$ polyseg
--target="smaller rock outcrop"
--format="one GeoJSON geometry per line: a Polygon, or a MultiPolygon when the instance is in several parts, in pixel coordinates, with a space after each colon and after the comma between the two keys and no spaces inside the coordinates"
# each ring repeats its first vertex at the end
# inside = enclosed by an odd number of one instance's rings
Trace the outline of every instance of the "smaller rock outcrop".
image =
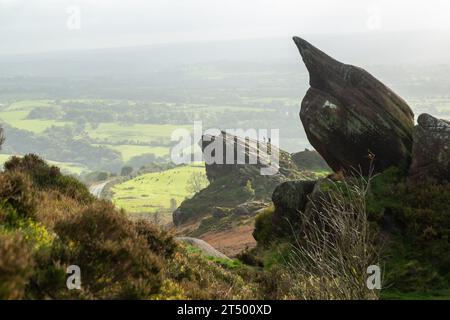
{"type": "Polygon", "coordinates": [[[272,219],[273,225],[273,231],[276,236],[293,236],[293,230],[298,230],[300,223],[300,212],[304,211],[307,205],[309,195],[313,192],[316,181],[288,181],[278,186],[273,192],[272,199],[275,209],[272,219]]]}
{"type": "Polygon", "coordinates": [[[278,152],[278,163],[269,163],[267,156],[268,143],[242,138],[223,132],[218,136],[203,136],[201,143],[202,150],[206,160],[208,155],[207,151],[212,142],[223,144],[221,163],[210,162],[205,165],[207,178],[210,182],[209,186],[192,197],[183,201],[179,208],[173,212],[173,221],[175,225],[179,225],[212,215],[217,218],[224,217],[230,214],[237,216],[252,216],[259,210],[265,207],[270,201],[274,189],[283,182],[297,179],[306,180],[315,178],[314,174],[299,169],[288,152],[279,149],[274,146],[270,146],[270,152],[278,152]],[[262,169],[271,167],[276,166],[276,173],[272,175],[262,175],[262,169]],[[242,159],[244,163],[239,163],[236,157],[238,148],[244,151],[242,159]],[[250,163],[250,158],[257,159],[256,163],[250,163]],[[234,161],[226,161],[229,157],[234,161]],[[232,155],[227,152],[233,150],[232,155]],[[265,146],[266,150],[261,150],[265,146]]]}
{"type": "Polygon", "coordinates": [[[436,118],[428,114],[421,114],[418,119],[418,125],[414,128],[413,135],[412,163],[410,170],[410,178],[415,181],[421,181],[429,179],[442,183],[450,183],[450,121],[442,120],[436,118]]]}

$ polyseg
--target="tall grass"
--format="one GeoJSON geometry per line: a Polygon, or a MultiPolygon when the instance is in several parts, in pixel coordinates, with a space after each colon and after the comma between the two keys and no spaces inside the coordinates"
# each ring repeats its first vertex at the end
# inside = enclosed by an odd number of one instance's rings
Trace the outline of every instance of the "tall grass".
{"type": "Polygon", "coordinates": [[[295,240],[288,258],[288,276],[291,280],[291,285],[288,298],[305,299],[377,299],[380,293],[375,290],[369,290],[366,284],[367,275],[367,268],[371,265],[377,265],[379,254],[374,237],[369,227],[366,200],[369,191],[372,175],[367,178],[359,176],[349,179],[345,182],[327,182],[327,190],[312,196],[309,206],[304,212],[300,212],[302,227],[300,234],[296,233],[295,240]]]}

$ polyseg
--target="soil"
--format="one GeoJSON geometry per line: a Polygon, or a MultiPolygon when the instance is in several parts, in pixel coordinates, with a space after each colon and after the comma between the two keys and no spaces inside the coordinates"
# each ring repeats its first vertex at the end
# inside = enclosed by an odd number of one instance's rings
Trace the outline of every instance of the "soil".
{"type": "Polygon", "coordinates": [[[238,226],[234,226],[233,228],[221,231],[208,232],[200,236],[200,238],[208,243],[216,249],[229,257],[233,257],[246,249],[250,249],[256,246],[256,242],[252,235],[254,228],[254,220],[249,223],[244,225],[238,226]]]}

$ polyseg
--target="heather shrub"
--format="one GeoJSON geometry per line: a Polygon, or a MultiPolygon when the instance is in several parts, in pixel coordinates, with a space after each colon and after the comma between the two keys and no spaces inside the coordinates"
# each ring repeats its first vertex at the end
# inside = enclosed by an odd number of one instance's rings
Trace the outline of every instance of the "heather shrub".
{"type": "Polygon", "coordinates": [[[19,299],[24,297],[25,287],[32,272],[33,262],[31,251],[22,236],[20,232],[4,233],[0,232],[0,300],[7,299],[19,299]]]}
{"type": "Polygon", "coordinates": [[[390,219],[395,227],[392,233],[386,266],[387,270],[386,280],[392,288],[410,292],[414,291],[427,292],[447,288],[450,283],[450,276],[448,270],[450,270],[449,240],[450,236],[450,184],[439,185],[431,183],[412,184],[400,183],[395,187],[389,204],[385,205],[384,212],[386,219],[390,219]]]}
{"type": "Polygon", "coordinates": [[[5,165],[6,171],[0,174],[0,298],[17,299],[166,299],[195,298],[199,299],[250,298],[255,296],[255,288],[235,272],[222,267],[219,262],[210,260],[199,253],[192,253],[176,243],[171,233],[155,226],[147,221],[133,221],[127,218],[124,212],[116,210],[111,202],[96,200],[89,195],[86,187],[72,178],[61,175],[58,168],[49,166],[35,155],[28,155],[22,159],[14,157],[5,165]],[[81,269],[81,290],[68,290],[66,268],[70,265],[78,265],[81,269]]]}
{"type": "Polygon", "coordinates": [[[167,281],[163,287],[161,293],[155,296],[156,299],[178,298],[199,299],[251,299],[255,297],[257,293],[255,284],[249,283],[235,271],[228,270],[223,268],[200,253],[190,252],[182,245],[175,253],[172,259],[168,260],[163,270],[164,277],[167,281]]]}
{"type": "Polygon", "coordinates": [[[96,297],[89,291],[89,288],[85,288],[84,279],[84,274],[82,274],[82,286],[81,290],[68,290],[66,284],[67,276],[66,269],[71,263],[66,262],[71,259],[70,248],[64,243],[56,239],[47,250],[39,250],[34,252],[34,269],[26,288],[25,298],[30,299],[92,299],[96,297]]]}
{"type": "Polygon", "coordinates": [[[137,234],[141,235],[147,241],[149,249],[154,252],[156,252],[166,258],[172,257],[176,249],[176,244],[174,239],[171,233],[158,227],[151,223],[145,220],[138,220],[133,223],[137,233],[137,234]]]}
{"type": "Polygon", "coordinates": [[[74,177],[61,175],[56,179],[52,188],[59,191],[65,195],[74,199],[81,203],[88,204],[93,202],[94,198],[91,194],[86,186],[81,182],[74,177]]]}
{"type": "Polygon", "coordinates": [[[274,265],[272,268],[264,270],[258,273],[255,280],[258,284],[260,293],[263,298],[271,300],[290,299],[286,296],[290,289],[296,280],[292,277],[291,273],[287,271],[285,267],[281,265],[274,265]]]}
{"type": "Polygon", "coordinates": [[[46,186],[51,185],[59,175],[61,175],[59,168],[55,166],[50,166],[43,160],[34,154],[29,154],[22,157],[12,156],[4,165],[4,171],[9,172],[15,171],[28,174],[38,188],[42,188],[46,186]]]}
{"type": "Polygon", "coordinates": [[[258,246],[266,246],[270,244],[274,237],[273,224],[273,219],[274,209],[273,205],[272,205],[257,215],[255,222],[255,227],[253,232],[253,236],[258,243],[258,246]]]}
{"type": "Polygon", "coordinates": [[[249,266],[258,267],[263,267],[264,265],[262,259],[261,259],[252,251],[256,251],[247,249],[237,254],[236,258],[244,264],[249,266]]]}
{"type": "Polygon", "coordinates": [[[104,201],[98,201],[85,209],[78,215],[61,222],[55,226],[55,230],[66,248],[60,258],[62,263],[79,265],[83,274],[83,287],[96,298],[148,298],[153,294],[158,292],[161,284],[161,277],[160,273],[162,258],[149,249],[149,245],[145,238],[136,231],[133,223],[125,217],[123,213],[116,211],[111,203],[104,201]]]}
{"type": "MultiPolygon", "coordinates": [[[[416,244],[427,251],[429,255],[437,260],[442,260],[448,250],[448,243],[450,235],[450,184],[439,185],[433,184],[407,185],[402,184],[397,187],[396,193],[399,197],[401,194],[402,206],[398,208],[392,208],[393,214],[403,227],[408,236],[414,237],[416,244]]],[[[450,258],[445,261],[450,269],[450,258]]]]}
{"type": "Polygon", "coordinates": [[[389,287],[388,291],[400,290],[404,292],[430,292],[444,288],[448,288],[450,277],[448,271],[450,267],[449,243],[450,231],[450,184],[437,184],[431,181],[424,181],[412,183],[401,176],[397,168],[391,168],[374,178],[369,196],[368,207],[370,215],[377,221],[384,236],[387,240],[385,256],[385,263],[386,269],[385,280],[389,287]]]}
{"type": "Polygon", "coordinates": [[[45,192],[41,192],[39,196],[39,202],[37,205],[37,210],[36,219],[40,222],[46,226],[51,229],[58,223],[69,218],[73,217],[81,212],[82,209],[86,207],[86,205],[77,201],[74,199],[57,191],[52,190],[45,192]]]}
{"type": "Polygon", "coordinates": [[[50,166],[43,160],[36,155],[30,154],[21,158],[17,157],[13,157],[3,165],[6,172],[20,172],[26,174],[30,177],[37,189],[44,190],[56,190],[82,203],[90,203],[95,199],[89,192],[88,188],[74,177],[62,175],[59,168],[55,166],[50,166]]]}
{"type": "Polygon", "coordinates": [[[14,209],[14,212],[17,217],[11,216],[9,217],[10,221],[14,220],[19,217],[35,218],[37,202],[35,192],[28,177],[20,172],[5,172],[0,174],[0,200],[3,204],[3,206],[9,206],[14,209]]]}

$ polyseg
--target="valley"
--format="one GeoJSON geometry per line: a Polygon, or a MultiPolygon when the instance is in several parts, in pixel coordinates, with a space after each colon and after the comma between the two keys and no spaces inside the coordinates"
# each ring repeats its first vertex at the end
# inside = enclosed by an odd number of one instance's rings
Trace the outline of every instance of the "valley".
{"type": "MultiPolygon", "coordinates": [[[[153,103],[138,101],[93,99],[55,100],[25,100],[0,104],[0,118],[5,127],[7,139],[0,153],[0,163],[6,162],[12,155],[21,155],[32,152],[42,155],[50,163],[59,167],[64,172],[81,178],[94,172],[106,171],[114,177],[120,176],[121,167],[130,166],[136,174],[141,167],[153,162],[162,163],[170,163],[170,149],[173,144],[170,140],[171,132],[179,127],[191,130],[193,121],[203,119],[202,111],[206,110],[206,105],[198,105],[175,103],[153,103]],[[159,120],[145,120],[146,117],[124,120],[127,114],[134,115],[136,113],[150,114],[157,112],[159,118],[167,119],[167,124],[151,123],[159,120]],[[71,147],[60,143],[62,139],[83,141],[84,146],[74,157],[71,147]],[[39,140],[39,145],[31,145],[27,142],[22,144],[23,139],[30,137],[39,140]],[[99,156],[93,160],[89,159],[94,148],[99,156]],[[20,139],[15,139],[8,131],[18,132],[20,139]],[[120,107],[120,114],[113,111],[120,107]],[[94,111],[97,118],[91,116],[94,111]]],[[[186,192],[186,184],[190,174],[195,171],[202,171],[201,167],[191,166],[178,169],[171,169],[163,172],[145,174],[114,186],[111,191],[113,200],[116,205],[134,214],[148,214],[159,212],[165,224],[171,220],[171,199],[175,200],[177,204],[190,195],[186,192]]],[[[209,107],[207,119],[217,119],[208,122],[215,126],[222,121],[221,128],[243,125],[249,111],[256,122],[269,127],[282,127],[281,134],[298,131],[295,112],[299,106],[293,101],[266,97],[252,100],[244,98],[235,106],[209,107]],[[291,121],[288,127],[281,125],[286,116],[284,111],[276,110],[278,104],[281,110],[291,110],[288,117],[291,121]],[[269,107],[257,107],[257,103],[263,103],[269,107]]],[[[406,99],[417,114],[423,112],[432,112],[443,118],[450,118],[450,98],[440,97],[406,99]]],[[[298,148],[309,147],[306,143],[298,148]]]]}
{"type": "MultiPolygon", "coordinates": [[[[31,58],[30,73],[19,62],[16,69],[0,64],[0,124],[5,141],[1,143],[0,162],[5,168],[0,174],[4,202],[0,206],[6,243],[20,243],[9,230],[22,234],[36,243],[33,259],[44,259],[45,264],[36,266],[33,277],[53,277],[45,273],[48,264],[63,274],[60,261],[73,257],[93,267],[91,287],[87,297],[133,297],[157,299],[164,298],[252,298],[277,299],[355,298],[373,299],[411,295],[448,296],[445,269],[449,259],[437,259],[448,247],[448,187],[444,153],[435,153],[431,147],[444,150],[446,141],[433,133],[446,127],[445,119],[450,119],[449,65],[379,64],[367,60],[360,63],[404,98],[406,103],[358,68],[336,66],[316,50],[302,52],[303,43],[298,39],[302,56],[316,52],[308,69],[284,55],[249,62],[245,59],[234,60],[222,55],[200,62],[195,55],[175,58],[171,50],[155,55],[124,59],[121,54],[134,56],[134,49],[82,53],[72,56],[62,70],[59,60],[46,66],[46,54],[31,58]],[[263,175],[260,170],[263,164],[210,164],[206,162],[175,165],[170,152],[177,142],[170,137],[176,129],[192,130],[195,121],[201,121],[203,129],[280,129],[280,143],[275,175],[263,175]],[[366,266],[379,261],[371,235],[387,240],[388,251],[381,261],[388,266],[387,279],[398,281],[394,291],[369,292],[353,282],[356,269],[358,281],[366,276],[366,266]],[[335,227],[343,252],[336,252],[327,229],[317,230],[316,217],[335,227]],[[316,267],[318,262],[326,261],[341,271],[336,273],[321,264],[328,273],[324,277],[316,267]],[[98,67],[97,54],[116,66],[114,70],[98,67]],[[113,291],[110,286],[114,279],[104,279],[103,274],[112,267],[117,280],[113,291]],[[308,71],[323,81],[310,81],[312,90],[301,100],[308,88],[308,71]],[[309,229],[324,237],[312,239],[302,238],[309,229]],[[334,265],[333,256],[341,254],[348,264],[334,265]],[[381,163],[371,178],[372,159],[381,163]],[[337,220],[349,214],[362,219],[337,220]],[[350,174],[352,168],[359,168],[361,177],[350,174]],[[129,261],[133,261],[136,273],[129,273],[129,261]],[[411,184],[412,179],[425,182],[424,186],[411,184]],[[340,281],[350,285],[344,291],[339,287],[340,281]],[[211,255],[198,248],[207,244],[211,255]],[[348,81],[348,74],[356,75],[356,81],[348,81]],[[357,105],[360,113],[346,109],[357,105]],[[102,252],[113,258],[104,262],[102,252]],[[139,292],[142,278],[146,289],[139,292]],[[320,291],[325,286],[331,286],[331,291],[320,291]],[[324,251],[314,251],[323,244],[324,251]],[[42,257],[36,253],[52,253],[42,257]],[[302,265],[312,259],[311,266],[302,265]],[[344,76],[337,71],[346,69],[344,76]]],[[[218,133],[209,142],[222,137],[225,145],[247,145],[242,137],[218,133]]],[[[29,292],[38,297],[48,297],[38,286],[29,292]]],[[[54,297],[73,297],[57,289],[54,297]]],[[[196,148],[204,152],[209,145],[203,141],[196,148]]],[[[247,159],[256,148],[243,148],[247,159]]]]}

